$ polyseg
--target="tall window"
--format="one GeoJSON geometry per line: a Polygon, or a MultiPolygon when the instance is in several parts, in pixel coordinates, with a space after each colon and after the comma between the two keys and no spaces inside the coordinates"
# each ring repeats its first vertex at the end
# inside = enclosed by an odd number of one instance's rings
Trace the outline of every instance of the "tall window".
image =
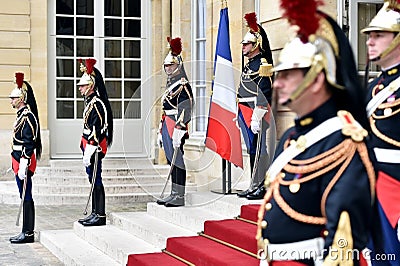
{"type": "Polygon", "coordinates": [[[195,107],[193,118],[193,129],[195,132],[204,133],[206,129],[207,117],[208,115],[206,111],[207,110],[206,91],[206,24],[206,0],[193,0],[194,14],[192,22],[192,35],[193,44],[192,55],[193,59],[192,74],[192,86],[195,97],[195,107]]]}
{"type": "Polygon", "coordinates": [[[73,119],[82,118],[84,104],[76,85],[81,75],[78,63],[79,58],[85,59],[91,57],[97,58],[96,66],[102,70],[115,119],[141,119],[141,93],[140,89],[141,77],[141,1],[117,0],[56,0],[56,26],[55,30],[56,38],[56,119],[73,119]],[[102,13],[97,12],[102,9],[102,13]]]}

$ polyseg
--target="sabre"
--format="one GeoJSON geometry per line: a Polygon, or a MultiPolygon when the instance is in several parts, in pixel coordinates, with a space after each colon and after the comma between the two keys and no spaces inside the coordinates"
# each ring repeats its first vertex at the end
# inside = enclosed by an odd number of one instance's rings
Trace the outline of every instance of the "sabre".
{"type": "Polygon", "coordinates": [[[161,193],[160,198],[163,198],[164,197],[164,193],[167,185],[169,181],[170,177],[172,173],[173,167],[174,169],[177,154],[178,148],[174,148],[174,151],[171,163],[171,167],[170,167],[166,182],[165,183],[161,193]]]}
{"type": "Polygon", "coordinates": [[[258,168],[258,164],[260,153],[261,140],[262,136],[261,131],[262,133],[262,126],[260,132],[257,133],[257,141],[256,152],[254,164],[251,177],[251,183],[249,184],[253,184],[254,179],[258,168]]]}
{"type": "Polygon", "coordinates": [[[23,180],[23,188],[22,193],[21,200],[17,216],[16,222],[16,226],[19,226],[19,222],[23,205],[23,204],[25,197],[26,191],[26,187],[28,172],[28,168],[27,166],[25,173],[25,178],[23,180]]]}
{"type": "Polygon", "coordinates": [[[98,157],[98,149],[96,149],[95,154],[94,164],[93,169],[92,179],[91,186],[89,194],[85,208],[83,214],[86,215],[87,215],[87,211],[90,199],[93,192],[95,180],[96,180],[97,173],[98,157]]]}

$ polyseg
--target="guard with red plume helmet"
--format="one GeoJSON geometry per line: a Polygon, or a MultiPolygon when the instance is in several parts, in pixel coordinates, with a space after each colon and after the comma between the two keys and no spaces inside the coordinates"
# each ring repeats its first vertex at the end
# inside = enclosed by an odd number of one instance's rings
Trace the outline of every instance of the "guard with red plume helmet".
{"type": "Polygon", "coordinates": [[[182,49],[182,43],[179,37],[172,39],[167,36],[167,40],[169,47],[169,51],[164,60],[163,66],[167,76],[167,81],[166,88],[162,97],[161,101],[163,108],[163,114],[159,126],[157,137],[157,141],[159,148],[163,148],[168,162],[171,166],[172,185],[170,195],[164,198],[160,198],[156,203],[169,207],[174,207],[183,206],[185,203],[184,194],[185,196],[186,172],[183,157],[183,147],[185,140],[189,137],[188,132],[188,124],[191,118],[193,103],[193,95],[192,90],[185,72],[181,55],[182,49]]]}
{"type": "Polygon", "coordinates": [[[85,64],[80,59],[80,69],[83,74],[78,83],[79,90],[84,99],[85,107],[83,113],[83,129],[80,146],[83,153],[83,161],[89,181],[93,188],[91,196],[92,200],[92,211],[90,215],[77,221],[85,226],[97,226],[106,224],[105,203],[105,193],[101,175],[102,171],[102,160],[105,156],[107,152],[107,148],[112,144],[113,136],[113,117],[111,107],[103,78],[100,72],[95,66],[96,60],[92,58],[85,59],[85,64]]]}
{"type": "Polygon", "coordinates": [[[269,156],[267,152],[266,137],[266,132],[269,127],[270,106],[272,95],[272,83],[273,79],[271,70],[273,62],[271,51],[268,38],[263,28],[257,22],[256,12],[245,14],[245,19],[249,29],[242,41],[242,51],[244,56],[248,58],[248,61],[243,68],[237,92],[238,110],[237,118],[250,158],[251,175],[249,188],[243,191],[238,193],[238,197],[245,197],[248,199],[262,199],[265,193],[265,189],[263,185],[266,170],[269,163],[269,156]]]}
{"type": "MultiPolygon", "coordinates": [[[[366,109],[371,129],[370,136],[370,144],[373,149],[376,158],[374,167],[377,171],[376,201],[374,210],[372,231],[373,245],[373,254],[392,254],[398,258],[400,254],[400,208],[398,202],[400,202],[400,175],[398,168],[400,161],[400,130],[398,126],[400,119],[400,0],[386,0],[383,6],[366,28],[360,31],[368,35],[366,44],[368,51],[368,60],[381,68],[381,72],[368,84],[367,105],[366,109]]],[[[373,260],[371,265],[383,265],[377,262],[373,260]]],[[[366,76],[368,72],[367,67],[366,76]]]]}
{"type": "Polygon", "coordinates": [[[36,167],[37,161],[41,156],[42,149],[38,111],[34,94],[32,88],[28,82],[24,80],[24,72],[16,72],[15,77],[16,87],[12,90],[9,96],[12,107],[17,110],[17,117],[14,123],[12,150],[11,154],[12,158],[12,167],[20,194],[23,210],[23,220],[22,233],[10,238],[10,243],[29,243],[34,242],[35,209],[32,194],[32,180],[36,167]]]}
{"type": "Polygon", "coordinates": [[[361,251],[366,247],[368,241],[369,225],[375,188],[375,174],[366,143],[367,130],[361,127],[367,125],[363,102],[364,96],[363,91],[358,81],[357,70],[351,47],[345,34],[333,19],[317,9],[323,1],[303,0],[280,0],[284,15],[292,25],[296,25],[298,35],[286,45],[280,53],[278,62],[274,68],[276,72],[273,88],[277,95],[278,103],[287,105],[296,115],[294,125],[283,134],[278,145],[274,159],[267,173],[265,183],[267,191],[258,214],[258,227],[256,237],[261,253],[263,262],[271,260],[273,265],[367,265],[361,251]],[[336,256],[335,250],[341,254],[352,254],[356,251],[361,256],[336,256]]]}

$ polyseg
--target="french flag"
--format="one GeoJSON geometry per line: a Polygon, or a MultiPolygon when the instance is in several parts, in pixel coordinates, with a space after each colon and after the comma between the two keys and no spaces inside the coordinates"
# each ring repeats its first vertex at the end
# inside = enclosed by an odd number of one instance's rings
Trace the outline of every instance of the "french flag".
{"type": "Polygon", "coordinates": [[[230,46],[228,7],[223,7],[220,12],[220,17],[216,48],[216,52],[214,66],[214,72],[213,91],[211,99],[208,122],[206,143],[205,144],[208,148],[219,154],[223,158],[237,166],[243,168],[243,160],[242,153],[240,132],[236,122],[237,107],[236,100],[236,93],[230,46]]]}

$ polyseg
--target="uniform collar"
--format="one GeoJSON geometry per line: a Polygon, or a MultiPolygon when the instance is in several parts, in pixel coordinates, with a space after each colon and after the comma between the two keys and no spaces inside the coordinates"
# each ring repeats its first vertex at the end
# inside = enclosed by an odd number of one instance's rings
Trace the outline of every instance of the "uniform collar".
{"type": "Polygon", "coordinates": [[[300,133],[300,132],[307,131],[317,126],[328,119],[329,119],[336,116],[338,111],[335,103],[333,99],[331,98],[323,104],[313,111],[308,114],[303,116],[304,117],[296,118],[295,121],[295,125],[296,131],[300,133]]]}
{"type": "Polygon", "coordinates": [[[387,77],[400,74],[399,71],[400,73],[400,64],[393,66],[388,68],[384,70],[382,70],[382,73],[383,77],[387,77]]]}
{"type": "Polygon", "coordinates": [[[17,112],[17,114],[18,116],[22,114],[22,111],[23,113],[25,109],[28,109],[29,111],[28,106],[24,105],[26,106],[21,107],[17,112]]]}
{"type": "Polygon", "coordinates": [[[93,93],[85,97],[85,102],[88,103],[96,96],[96,92],[93,92],[93,93]]]}
{"type": "Polygon", "coordinates": [[[253,57],[248,59],[249,63],[255,60],[257,60],[261,58],[261,53],[259,53],[253,57]]]}
{"type": "Polygon", "coordinates": [[[168,77],[167,84],[167,86],[169,86],[179,80],[183,77],[185,77],[185,75],[181,73],[178,74],[171,77],[168,77]]]}

